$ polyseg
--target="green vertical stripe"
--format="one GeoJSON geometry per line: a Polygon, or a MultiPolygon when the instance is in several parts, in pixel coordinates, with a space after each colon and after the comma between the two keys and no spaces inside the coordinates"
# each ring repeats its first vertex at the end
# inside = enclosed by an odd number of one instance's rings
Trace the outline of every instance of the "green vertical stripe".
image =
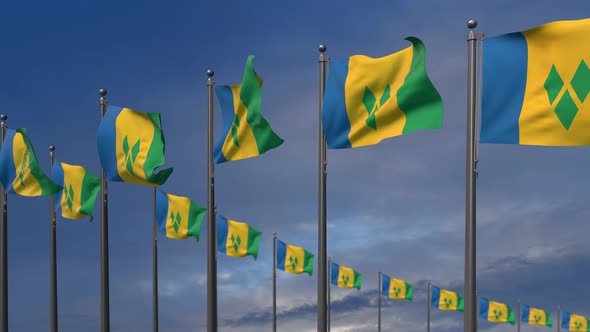
{"type": "Polygon", "coordinates": [[[257,259],[259,248],[259,241],[262,233],[259,231],[250,226],[247,227],[249,227],[248,232],[248,239],[247,250],[246,254],[252,256],[256,259],[257,259]]]}
{"type": "Polygon", "coordinates": [[[418,39],[414,37],[405,38],[413,44],[413,54],[411,66],[408,74],[405,79],[404,83],[397,92],[398,105],[406,117],[406,123],[402,133],[404,134],[422,129],[433,129],[442,128],[443,122],[443,107],[442,98],[428,77],[425,64],[425,48],[422,42],[418,39]]]}
{"type": "Polygon", "coordinates": [[[362,277],[360,273],[358,273],[355,269],[354,271],[354,285],[353,287],[359,290],[361,289],[361,281],[362,277]]]}
{"type": "Polygon", "coordinates": [[[464,300],[462,296],[457,295],[457,302],[458,300],[457,309],[455,310],[462,312],[464,311],[464,300]]]}
{"type": "Polygon", "coordinates": [[[205,208],[191,201],[190,206],[189,213],[188,228],[187,235],[196,237],[197,241],[200,239],[200,233],[202,221],[207,211],[205,208]]]}
{"type": "Polygon", "coordinates": [[[162,128],[161,127],[160,113],[145,113],[152,121],[154,128],[154,136],[153,138],[147,154],[146,160],[143,166],[147,181],[152,183],[155,185],[160,185],[164,184],[173,171],[173,168],[169,168],[161,170],[157,173],[153,173],[155,169],[161,166],[165,163],[165,141],[162,128]]]}
{"type": "Polygon", "coordinates": [[[100,189],[100,178],[91,173],[86,170],[82,183],[81,192],[80,196],[81,202],[80,213],[90,216],[90,221],[93,221],[93,217],[94,207],[97,195],[100,189]]]}
{"type": "Polygon", "coordinates": [[[511,307],[507,306],[508,313],[507,322],[514,326],[515,323],[515,315],[513,309],[511,307]]]}
{"type": "Polygon", "coordinates": [[[553,325],[553,322],[551,317],[549,313],[547,312],[545,312],[546,316],[545,326],[550,327],[554,326],[553,325]]]}
{"type": "Polygon", "coordinates": [[[406,293],[405,298],[411,301],[413,300],[413,287],[409,283],[405,282],[406,286],[406,293]]]}
{"type": "Polygon", "coordinates": [[[268,123],[262,116],[260,112],[261,102],[261,90],[257,75],[252,66],[254,56],[250,55],[247,60],[246,66],[240,90],[240,99],[247,109],[247,113],[246,120],[251,128],[256,141],[258,151],[260,155],[269,150],[279,146],[285,141],[273,131],[268,123]]]}
{"type": "Polygon", "coordinates": [[[313,272],[314,259],[314,255],[310,253],[306,250],[304,250],[304,263],[303,272],[305,272],[309,274],[309,276],[311,276],[313,272]]]}

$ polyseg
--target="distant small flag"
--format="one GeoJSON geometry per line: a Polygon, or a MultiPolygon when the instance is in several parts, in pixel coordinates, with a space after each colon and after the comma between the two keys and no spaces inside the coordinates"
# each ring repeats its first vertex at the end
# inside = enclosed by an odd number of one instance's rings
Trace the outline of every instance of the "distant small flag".
{"type": "Polygon", "coordinates": [[[207,211],[205,208],[193,202],[188,198],[174,195],[158,190],[156,200],[156,214],[158,222],[158,228],[159,234],[164,235],[172,239],[182,240],[192,236],[199,240],[202,221],[207,211]]]}
{"type": "Polygon", "coordinates": [[[511,307],[510,307],[505,304],[489,300],[480,296],[480,317],[487,320],[491,322],[500,323],[508,323],[514,326],[515,322],[515,317],[514,312],[511,307]]]}
{"type": "Polygon", "coordinates": [[[522,311],[521,320],[531,325],[543,326],[552,327],[553,325],[552,319],[549,313],[541,309],[533,308],[527,305],[522,305],[522,311]]]}
{"type": "Polygon", "coordinates": [[[0,180],[6,192],[30,197],[41,196],[48,196],[58,192],[63,188],[55,183],[41,170],[31,143],[26,133],[26,129],[21,128],[16,130],[8,129],[6,131],[4,142],[0,151],[0,180]]]}
{"type": "Polygon", "coordinates": [[[283,241],[277,240],[277,251],[276,255],[277,259],[277,269],[290,273],[295,274],[307,273],[310,277],[313,273],[314,255],[303,248],[284,243],[283,241]]]}
{"type": "Polygon", "coordinates": [[[236,221],[228,219],[218,214],[217,219],[217,237],[218,251],[233,257],[243,257],[248,255],[253,256],[255,260],[258,256],[259,242],[262,233],[246,223],[236,221]]]}
{"type": "Polygon", "coordinates": [[[458,293],[432,286],[431,295],[431,302],[432,306],[444,311],[457,311],[464,312],[464,299],[458,293]]]}
{"type": "Polygon", "coordinates": [[[115,106],[109,106],[98,128],[98,149],[100,160],[106,176],[110,181],[135,183],[143,185],[156,186],[164,184],[172,172],[172,168],[164,169],[155,174],[155,170],[165,163],[164,151],[165,151],[164,137],[161,125],[160,113],[147,113],[137,112],[128,108],[123,108],[115,106]]]}
{"type": "Polygon", "coordinates": [[[355,288],[359,291],[361,288],[361,281],[362,277],[360,273],[355,270],[351,268],[345,267],[332,262],[331,265],[331,284],[336,286],[340,288],[355,288]]]}
{"type": "Polygon", "coordinates": [[[414,37],[405,38],[413,45],[403,50],[381,58],[372,58],[362,55],[355,55],[345,60],[333,61],[330,65],[324,99],[322,114],[322,121],[328,147],[332,149],[351,148],[376,144],[384,139],[424,129],[432,129],[443,128],[443,105],[441,97],[427,75],[425,64],[425,48],[422,42],[414,37]]]}
{"type": "Polygon", "coordinates": [[[403,280],[395,279],[383,274],[382,277],[382,295],[387,296],[392,299],[396,299],[401,300],[406,299],[412,302],[413,296],[413,289],[412,285],[403,280]]]}
{"type": "Polygon", "coordinates": [[[590,326],[588,318],[584,316],[573,314],[569,312],[565,311],[563,315],[561,327],[569,330],[570,331],[574,331],[578,332],[582,331],[586,332],[590,330],[589,327],[590,326]]]}
{"type": "Polygon", "coordinates": [[[61,209],[61,214],[63,218],[76,220],[89,216],[91,222],[93,218],[94,207],[97,195],[100,189],[100,178],[93,174],[87,171],[84,167],[67,164],[56,161],[52,168],[52,178],[54,182],[65,188],[54,195],[56,208],[61,209]]]}
{"type": "Polygon", "coordinates": [[[224,121],[223,134],[217,141],[214,150],[215,162],[219,164],[227,161],[233,161],[258,156],[281,145],[284,141],[273,130],[261,114],[261,90],[262,80],[253,69],[252,63],[254,56],[250,55],[247,60],[242,83],[235,85],[223,85],[214,87],[219,101],[224,121]]]}

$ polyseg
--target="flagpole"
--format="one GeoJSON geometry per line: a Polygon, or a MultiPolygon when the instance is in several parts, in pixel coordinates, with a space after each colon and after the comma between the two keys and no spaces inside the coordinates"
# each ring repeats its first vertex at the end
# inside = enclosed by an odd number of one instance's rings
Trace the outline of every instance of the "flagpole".
{"type": "Polygon", "coordinates": [[[156,205],[156,198],[157,188],[153,186],[153,251],[153,331],[158,332],[159,325],[158,316],[158,253],[158,247],[157,228],[156,205]]]}
{"type": "Polygon", "coordinates": [[[276,306],[276,268],[277,270],[276,261],[277,260],[276,253],[277,237],[276,233],[273,233],[273,328],[273,332],[276,332],[277,328],[276,306]]]}
{"type": "Polygon", "coordinates": [[[432,289],[432,285],[430,280],[429,279],[427,286],[428,284],[427,305],[427,332],[430,332],[430,321],[431,311],[430,313],[431,307],[431,303],[432,289]]]}
{"type": "Polygon", "coordinates": [[[380,270],[378,273],[378,332],[381,332],[381,304],[382,298],[381,300],[382,294],[382,273],[380,270]]]}
{"type": "MultiPolygon", "coordinates": [[[[2,205],[2,212],[0,215],[0,273],[0,326],[2,332],[8,332],[8,281],[7,268],[8,270],[7,261],[7,197],[6,192],[3,186],[0,186],[0,201],[2,205]]],[[[7,126],[6,119],[7,121],[7,116],[3,114],[0,117],[0,126],[1,134],[0,141],[3,146],[7,126]]]]}
{"type": "Polygon", "coordinates": [[[521,305],[520,298],[518,301],[518,305],[517,322],[517,332],[520,332],[521,328],[521,309],[522,311],[521,305]]]}
{"type": "Polygon", "coordinates": [[[326,180],[327,170],[326,141],[323,130],[322,121],[322,110],[325,86],[326,84],[326,65],[329,60],[324,53],[328,48],[324,45],[319,45],[320,80],[319,103],[319,170],[318,233],[318,308],[317,331],[322,332],[329,331],[328,307],[328,293],[327,288],[329,288],[326,263],[327,251],[326,200],[326,180]]]}
{"type": "MultiPolygon", "coordinates": [[[[57,299],[57,280],[56,235],[56,217],[54,196],[50,194],[50,297],[51,301],[50,308],[50,320],[51,332],[58,332],[58,322],[57,299]]],[[[49,146],[50,163],[52,169],[55,161],[55,146],[49,146]]]]}
{"type": "MultiPolygon", "coordinates": [[[[332,282],[328,281],[327,290],[327,331],[329,332],[330,330],[330,322],[331,318],[330,316],[331,310],[330,303],[331,293],[330,295],[331,289],[331,283],[332,282]]],[[[331,278],[331,259],[332,258],[328,257],[327,262],[327,272],[328,278],[331,278]]]]}
{"type": "Polygon", "coordinates": [[[216,254],[216,234],[215,211],[214,182],[213,144],[214,134],[213,136],[214,116],[214,82],[213,78],[214,74],[214,70],[208,70],[207,73],[208,78],[207,82],[208,96],[208,193],[207,197],[208,233],[207,270],[207,332],[217,332],[217,277],[216,254]]]}
{"type": "Polygon", "coordinates": [[[476,91],[477,91],[476,82],[477,73],[476,69],[477,39],[474,30],[477,26],[477,21],[472,19],[467,22],[467,26],[470,30],[468,34],[468,74],[467,137],[466,188],[466,210],[465,233],[465,282],[464,286],[465,292],[464,332],[476,332],[477,330],[476,293],[475,295],[476,285],[476,171],[475,150],[475,127],[476,91]]]}
{"type": "Polygon", "coordinates": [[[557,324],[557,331],[560,332],[561,324],[561,308],[558,304],[557,324]]]}
{"type": "MultiPolygon", "coordinates": [[[[101,332],[110,332],[110,319],[109,296],[109,274],[108,243],[108,184],[104,170],[101,164],[101,216],[100,239],[100,267],[101,275],[100,279],[101,297],[101,332]]],[[[105,97],[107,93],[107,89],[99,89],[100,103],[101,121],[103,119],[107,109],[107,101],[105,97]]]]}

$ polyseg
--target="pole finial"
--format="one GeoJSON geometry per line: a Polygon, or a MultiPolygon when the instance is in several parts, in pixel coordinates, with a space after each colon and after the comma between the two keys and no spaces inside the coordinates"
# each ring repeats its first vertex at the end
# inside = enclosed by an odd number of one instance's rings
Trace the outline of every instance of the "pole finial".
{"type": "Polygon", "coordinates": [[[52,152],[56,151],[55,150],[55,146],[51,145],[49,147],[49,151],[52,152]]]}
{"type": "Polygon", "coordinates": [[[319,47],[319,52],[322,53],[326,52],[327,48],[328,47],[324,44],[320,44],[319,47]]]}
{"type": "Polygon", "coordinates": [[[105,89],[100,89],[99,92],[99,94],[103,97],[107,95],[107,90],[105,89]]]}
{"type": "Polygon", "coordinates": [[[214,72],[214,71],[210,69],[208,70],[207,71],[207,76],[211,78],[212,77],[213,77],[215,73],[214,72]]]}
{"type": "Polygon", "coordinates": [[[0,115],[0,120],[2,121],[6,121],[7,119],[7,115],[3,114],[0,115]]]}
{"type": "Polygon", "coordinates": [[[475,29],[477,27],[478,23],[476,19],[470,19],[467,23],[467,27],[470,29],[475,29]]]}

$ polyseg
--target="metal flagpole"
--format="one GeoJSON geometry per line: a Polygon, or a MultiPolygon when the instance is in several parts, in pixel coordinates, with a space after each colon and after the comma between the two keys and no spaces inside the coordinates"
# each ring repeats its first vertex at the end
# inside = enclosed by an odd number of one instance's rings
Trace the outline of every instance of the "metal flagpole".
{"type": "Polygon", "coordinates": [[[159,325],[158,316],[158,253],[158,247],[157,228],[156,205],[156,201],[157,187],[153,187],[153,331],[158,332],[159,325]]]}
{"type": "MultiPolygon", "coordinates": [[[[8,273],[7,258],[7,196],[4,188],[0,185],[0,202],[2,205],[2,211],[0,215],[0,292],[0,326],[2,332],[8,332],[8,278],[7,271],[8,273]]],[[[3,146],[7,126],[6,119],[7,121],[7,116],[3,114],[0,117],[0,128],[1,132],[0,141],[3,146]]]]}
{"type": "Polygon", "coordinates": [[[326,194],[326,178],[327,172],[326,168],[327,164],[326,152],[327,148],[322,123],[322,110],[325,86],[326,84],[326,65],[329,60],[324,53],[328,48],[324,45],[319,45],[320,80],[319,103],[319,171],[318,224],[318,309],[317,332],[328,332],[329,321],[328,317],[329,313],[328,308],[328,293],[327,289],[330,285],[327,285],[328,281],[326,261],[327,253],[326,194]]]}
{"type": "Polygon", "coordinates": [[[277,237],[276,233],[273,233],[273,332],[276,332],[277,328],[276,307],[276,271],[277,267],[276,262],[277,259],[276,254],[277,237]]]}
{"type": "Polygon", "coordinates": [[[428,285],[427,290],[428,288],[427,301],[427,332],[430,332],[430,318],[431,312],[430,314],[431,306],[432,287],[431,281],[428,281],[428,285]]]}
{"type": "Polygon", "coordinates": [[[380,270],[378,273],[378,332],[381,332],[381,304],[382,298],[381,300],[382,294],[382,273],[380,270]]]}
{"type": "Polygon", "coordinates": [[[475,149],[475,122],[476,100],[477,91],[476,84],[477,72],[476,68],[477,40],[474,30],[477,25],[477,21],[472,19],[467,22],[467,25],[470,30],[468,34],[468,73],[467,136],[466,189],[466,209],[465,232],[465,273],[464,277],[465,281],[464,287],[465,299],[464,326],[464,332],[475,332],[477,328],[476,295],[475,293],[476,287],[476,172],[475,149]]]}
{"type": "MultiPolygon", "coordinates": [[[[100,264],[101,276],[100,280],[101,292],[101,332],[109,332],[110,330],[109,288],[109,270],[108,247],[108,183],[103,169],[101,164],[101,217],[100,240],[100,264]]],[[[107,101],[105,97],[107,93],[107,89],[99,89],[100,103],[101,121],[103,118],[107,109],[107,101]]]]}
{"type": "Polygon", "coordinates": [[[214,74],[214,70],[208,70],[207,73],[208,78],[207,82],[208,96],[208,193],[207,198],[208,224],[207,276],[207,332],[217,332],[217,278],[216,255],[216,234],[215,211],[214,182],[213,141],[214,137],[213,133],[214,119],[214,82],[213,78],[214,74]]]}
{"type": "MultiPolygon", "coordinates": [[[[50,322],[50,332],[58,332],[57,292],[57,278],[56,245],[56,217],[54,196],[50,194],[50,302],[50,322]]],[[[52,169],[55,161],[55,146],[49,146],[50,163],[52,169]]]]}
{"type": "Polygon", "coordinates": [[[522,311],[521,305],[520,298],[518,301],[517,324],[517,332],[520,332],[521,328],[521,309],[522,311]]]}
{"type": "MultiPolygon", "coordinates": [[[[330,280],[328,280],[327,291],[327,319],[327,331],[329,332],[330,330],[330,323],[331,319],[330,315],[331,311],[330,302],[330,298],[331,284],[330,280]]],[[[327,262],[327,272],[328,278],[332,279],[331,278],[331,259],[332,258],[328,257],[327,262]]]]}
{"type": "Polygon", "coordinates": [[[557,331],[560,332],[561,326],[561,308],[562,307],[558,306],[557,323],[557,331]]]}

